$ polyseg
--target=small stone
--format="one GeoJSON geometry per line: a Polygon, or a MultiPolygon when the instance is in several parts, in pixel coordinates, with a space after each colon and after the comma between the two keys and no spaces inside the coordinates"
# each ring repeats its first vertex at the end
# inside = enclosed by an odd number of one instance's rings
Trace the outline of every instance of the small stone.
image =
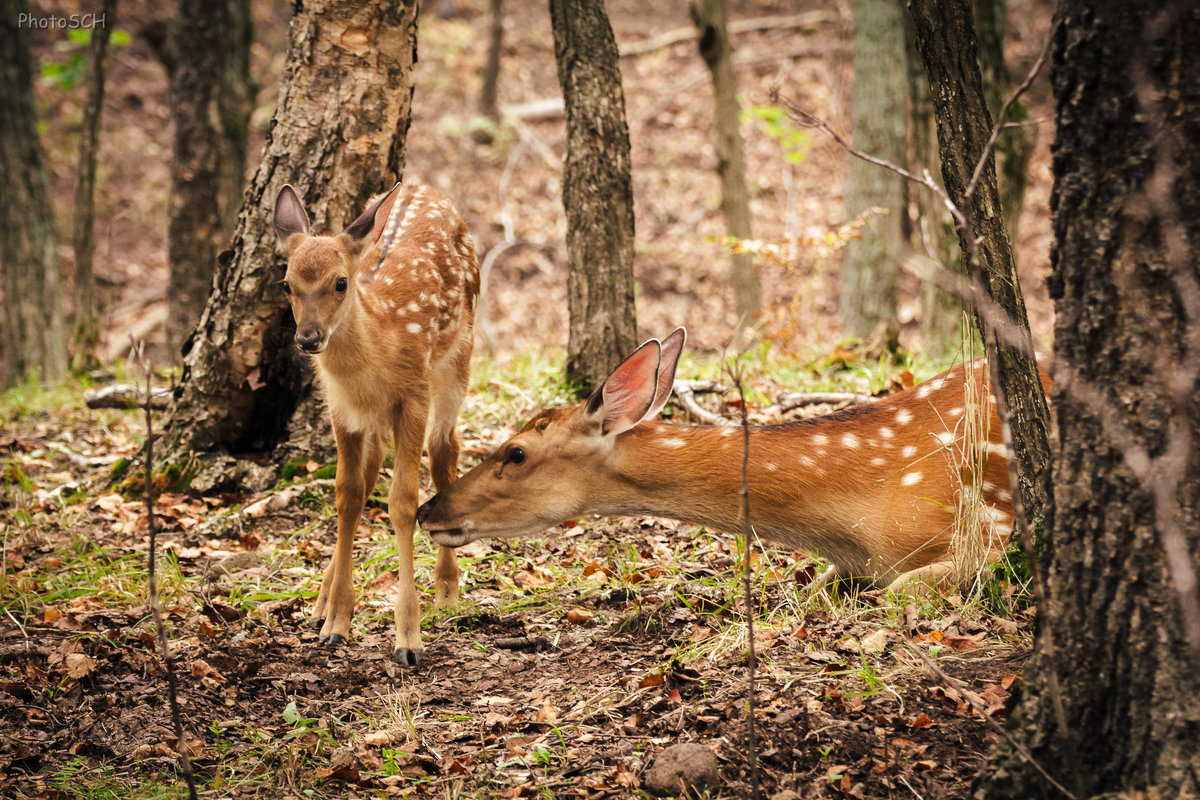
{"type": "Polygon", "coordinates": [[[707,747],[698,743],[681,743],[670,746],[661,752],[642,778],[643,787],[654,794],[663,795],[675,795],[683,793],[698,794],[718,786],[719,779],[716,755],[707,747]]]}

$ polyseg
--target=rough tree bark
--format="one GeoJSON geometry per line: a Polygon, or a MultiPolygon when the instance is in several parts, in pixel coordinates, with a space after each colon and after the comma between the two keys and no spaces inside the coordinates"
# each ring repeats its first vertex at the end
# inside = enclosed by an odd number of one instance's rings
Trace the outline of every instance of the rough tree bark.
{"type": "MultiPolygon", "coordinates": [[[[262,452],[285,442],[295,449],[331,454],[332,442],[321,404],[314,399],[312,371],[294,348],[291,315],[278,284],[286,264],[277,250],[270,209],[284,183],[292,183],[304,198],[316,230],[339,231],[356,217],[372,193],[392,184],[401,172],[412,101],[411,71],[416,57],[416,0],[399,4],[381,0],[307,0],[292,22],[287,68],[262,160],[247,191],[230,250],[222,254],[217,280],[196,329],[184,347],[184,370],[164,427],[168,458],[181,461],[190,451],[262,452]]],[[[233,482],[244,476],[229,471],[219,477],[233,482]]]]}
{"type": "MultiPolygon", "coordinates": [[[[1177,567],[1200,572],[1200,218],[1200,51],[1200,18],[1191,0],[1141,4],[1060,0],[1052,79],[1056,106],[1051,290],[1056,310],[1054,406],[1058,420],[1052,511],[1048,518],[1047,597],[1041,598],[1034,651],[1007,727],[1041,765],[1076,796],[1194,797],[1200,772],[1200,663],[1190,650],[1177,567]],[[1183,540],[1182,559],[1165,559],[1164,537],[1173,527],[1183,540]]],[[[1003,742],[977,780],[977,798],[1059,797],[1028,761],[1003,742]]]]}
{"type": "Polygon", "coordinates": [[[49,382],[61,379],[67,372],[68,350],[60,263],[56,253],[56,238],[46,184],[45,157],[38,134],[32,86],[32,70],[28,26],[19,26],[19,19],[29,11],[26,0],[0,0],[0,211],[0,277],[3,281],[4,309],[4,386],[33,374],[49,382]]]}
{"type": "Polygon", "coordinates": [[[91,368],[97,364],[95,352],[99,337],[99,325],[95,298],[93,268],[94,244],[94,192],[99,128],[105,93],[105,57],[111,31],[116,25],[116,0],[102,0],[97,14],[102,21],[92,29],[87,58],[88,68],[86,86],[87,95],[83,109],[78,154],[77,180],[74,201],[73,252],[75,263],[73,292],[74,302],[71,343],[70,347],[73,367],[78,370],[91,368]]]}
{"type": "Polygon", "coordinates": [[[245,167],[246,127],[249,111],[247,94],[249,29],[247,3],[236,0],[179,0],[170,38],[171,58],[171,108],[175,131],[168,236],[169,285],[168,292],[169,313],[166,327],[168,352],[177,354],[199,317],[211,290],[217,255],[226,240],[239,204],[245,167]]]}
{"type": "Polygon", "coordinates": [[[967,256],[967,271],[993,303],[1005,311],[1009,318],[1001,332],[976,310],[976,320],[999,384],[995,389],[1005,400],[1018,476],[1018,492],[1036,543],[1040,540],[1048,489],[1049,413],[1034,357],[1032,339],[997,188],[994,157],[989,153],[979,181],[968,198],[966,191],[992,131],[992,122],[983,93],[970,0],[908,0],[918,48],[926,67],[937,118],[943,182],[950,198],[965,216],[971,230],[959,229],[961,251],[967,256]],[[978,244],[973,246],[970,237],[975,236],[978,244]]]}
{"type": "MultiPolygon", "coordinates": [[[[740,131],[740,107],[737,96],[737,85],[731,57],[732,49],[727,30],[727,0],[692,0],[690,7],[692,18],[699,32],[698,48],[711,74],[714,88],[717,168],[722,188],[722,209],[729,235],[741,239],[752,239],[750,203],[746,182],[743,140],[740,131]]],[[[731,274],[740,326],[750,325],[761,308],[761,292],[759,276],[753,267],[753,253],[732,253],[731,258],[731,274]]]]}
{"type": "Polygon", "coordinates": [[[563,199],[567,220],[569,338],[566,371],[567,381],[584,394],[606,377],[637,344],[633,273],[634,221],[629,138],[616,44],[602,0],[550,0],[556,59],[567,119],[567,138],[564,159],[563,199]]]}
{"type": "MultiPolygon", "coordinates": [[[[849,159],[843,203],[847,221],[873,206],[885,209],[885,214],[872,217],[861,230],[862,238],[848,243],[842,259],[841,303],[842,323],[844,334],[856,337],[879,336],[885,342],[893,341],[898,333],[897,313],[899,265],[904,249],[906,186],[902,177],[859,159],[849,159]]],[[[901,165],[905,156],[905,72],[897,67],[905,61],[903,10],[895,0],[855,0],[855,73],[852,100],[853,145],[856,149],[901,165]]]]}

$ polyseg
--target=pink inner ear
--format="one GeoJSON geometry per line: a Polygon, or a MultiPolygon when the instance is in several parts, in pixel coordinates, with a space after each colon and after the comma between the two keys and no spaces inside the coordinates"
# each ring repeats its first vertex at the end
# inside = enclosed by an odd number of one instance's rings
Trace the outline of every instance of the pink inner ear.
{"type": "Polygon", "coordinates": [[[383,200],[380,205],[376,210],[374,224],[368,238],[368,242],[376,242],[382,234],[397,198],[399,195],[397,188],[393,188],[383,200]]]}
{"type": "Polygon", "coordinates": [[[642,420],[654,400],[657,383],[656,378],[660,355],[660,346],[657,340],[650,340],[644,344],[613,371],[603,385],[603,433],[615,434],[631,428],[642,420]]]}

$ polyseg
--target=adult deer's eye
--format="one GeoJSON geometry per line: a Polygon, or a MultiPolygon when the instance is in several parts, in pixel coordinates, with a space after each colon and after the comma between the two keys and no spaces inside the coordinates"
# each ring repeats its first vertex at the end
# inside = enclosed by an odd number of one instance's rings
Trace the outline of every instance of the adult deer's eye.
{"type": "Polygon", "coordinates": [[[517,465],[522,464],[526,459],[526,453],[521,447],[513,446],[506,451],[506,463],[511,463],[517,465]]]}
{"type": "Polygon", "coordinates": [[[347,289],[347,279],[344,277],[339,277],[335,282],[335,290],[339,293],[344,293],[347,289]]]}
{"type": "Polygon", "coordinates": [[[291,295],[291,288],[289,282],[284,279],[281,283],[282,291],[287,295],[291,295]]]}

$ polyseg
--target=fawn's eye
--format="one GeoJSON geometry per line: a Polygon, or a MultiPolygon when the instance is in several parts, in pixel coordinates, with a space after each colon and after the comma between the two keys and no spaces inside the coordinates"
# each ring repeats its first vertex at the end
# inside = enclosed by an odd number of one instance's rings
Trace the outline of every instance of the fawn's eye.
{"type": "Polygon", "coordinates": [[[285,295],[291,295],[291,288],[289,282],[284,279],[281,283],[282,289],[285,295]]]}
{"type": "Polygon", "coordinates": [[[526,453],[521,447],[513,446],[506,451],[506,463],[511,463],[517,465],[522,464],[526,459],[526,453]]]}
{"type": "Polygon", "coordinates": [[[343,277],[339,277],[335,282],[335,290],[339,293],[344,293],[347,289],[347,278],[343,277]]]}

